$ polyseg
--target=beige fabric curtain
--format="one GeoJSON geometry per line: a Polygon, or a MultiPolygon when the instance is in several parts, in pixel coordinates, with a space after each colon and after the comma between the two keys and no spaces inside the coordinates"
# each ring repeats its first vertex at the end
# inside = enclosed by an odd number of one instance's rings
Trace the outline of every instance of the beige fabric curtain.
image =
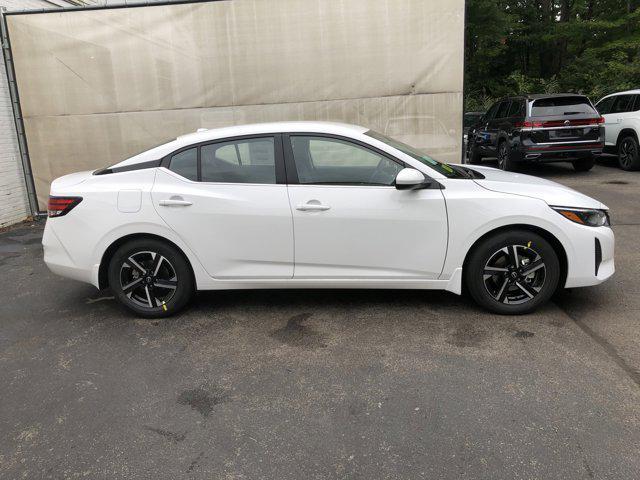
{"type": "Polygon", "coordinates": [[[364,125],[416,146],[445,161],[456,162],[461,158],[464,18],[464,0],[233,0],[225,1],[126,8],[15,15],[7,17],[27,138],[40,207],[44,208],[51,179],[70,172],[102,167],[197,128],[280,120],[333,120],[364,125]]]}

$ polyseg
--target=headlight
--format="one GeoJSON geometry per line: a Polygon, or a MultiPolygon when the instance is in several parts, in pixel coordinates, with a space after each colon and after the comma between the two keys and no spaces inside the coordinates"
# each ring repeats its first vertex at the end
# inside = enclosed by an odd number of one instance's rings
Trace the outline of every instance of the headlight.
{"type": "Polygon", "coordinates": [[[551,207],[557,212],[566,218],[576,223],[583,225],[595,227],[610,226],[610,221],[608,212],[604,210],[572,208],[556,207],[551,207]]]}

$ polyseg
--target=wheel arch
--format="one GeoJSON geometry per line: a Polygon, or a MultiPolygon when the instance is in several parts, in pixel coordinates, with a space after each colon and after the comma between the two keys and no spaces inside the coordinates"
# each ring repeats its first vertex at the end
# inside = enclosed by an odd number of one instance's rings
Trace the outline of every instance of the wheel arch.
{"type": "MultiPolygon", "coordinates": [[[[462,272],[466,272],[468,262],[472,254],[482,241],[489,237],[506,231],[515,230],[523,230],[532,232],[537,234],[549,242],[558,257],[561,269],[559,283],[559,288],[563,288],[566,282],[568,271],[568,257],[565,248],[558,238],[550,232],[540,227],[528,224],[511,224],[498,227],[485,233],[476,240],[467,251],[463,264],[462,272]]],[[[464,289],[464,281],[463,286],[464,289]]]]}
{"type": "Polygon", "coordinates": [[[153,239],[164,243],[176,249],[183,257],[189,267],[191,273],[194,286],[197,285],[193,266],[189,258],[179,246],[165,237],[159,235],[148,233],[133,233],[121,237],[112,242],[103,253],[100,263],[98,273],[98,281],[100,290],[109,287],[108,276],[108,270],[109,264],[113,256],[120,246],[131,240],[144,239],[153,239]]]}
{"type": "Polygon", "coordinates": [[[616,149],[618,149],[620,144],[621,140],[627,136],[631,135],[631,136],[635,137],[636,141],[638,141],[638,134],[634,128],[630,128],[629,127],[622,129],[618,135],[618,137],[616,143],[616,149]]]}

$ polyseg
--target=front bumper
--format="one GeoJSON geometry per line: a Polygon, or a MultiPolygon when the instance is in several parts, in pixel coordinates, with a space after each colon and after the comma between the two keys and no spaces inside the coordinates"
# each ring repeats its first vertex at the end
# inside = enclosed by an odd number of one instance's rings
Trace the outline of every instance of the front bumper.
{"type": "Polygon", "coordinates": [[[566,288],[591,286],[600,284],[612,276],[615,272],[614,254],[615,250],[615,238],[612,229],[608,227],[587,227],[576,225],[577,234],[573,235],[573,250],[568,259],[568,266],[567,279],[565,284],[566,288]]]}

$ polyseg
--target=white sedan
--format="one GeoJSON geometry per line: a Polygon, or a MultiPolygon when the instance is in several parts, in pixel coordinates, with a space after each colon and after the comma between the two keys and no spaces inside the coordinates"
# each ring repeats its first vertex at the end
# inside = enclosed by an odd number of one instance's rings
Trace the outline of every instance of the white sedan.
{"type": "Polygon", "coordinates": [[[557,289],[599,285],[614,273],[614,238],[605,204],[553,182],[485,167],[442,164],[414,148],[363,127],[321,122],[294,122],[240,126],[202,131],[183,136],[102,170],[65,175],[52,183],[43,242],[45,262],[53,272],[103,288],[109,287],[120,302],[141,317],[163,317],[183,309],[196,290],[279,288],[342,288],[443,289],[460,295],[464,286],[478,304],[500,314],[523,314],[545,303],[557,289]]]}

